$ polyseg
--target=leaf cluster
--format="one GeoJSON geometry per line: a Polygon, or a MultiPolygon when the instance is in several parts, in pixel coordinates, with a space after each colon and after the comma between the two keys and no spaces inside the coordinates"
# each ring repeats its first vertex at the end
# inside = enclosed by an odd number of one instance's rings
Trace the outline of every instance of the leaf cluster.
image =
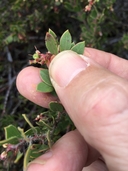
{"type": "Polygon", "coordinates": [[[73,124],[67,115],[63,107],[60,103],[56,102],[50,102],[49,106],[49,110],[39,114],[35,119],[35,125],[33,126],[32,124],[25,114],[22,115],[28,124],[30,128],[25,131],[24,129],[20,127],[16,127],[13,125],[9,125],[3,129],[5,129],[5,140],[0,141],[0,145],[4,147],[4,151],[1,153],[0,158],[2,161],[3,159],[6,164],[8,163],[8,165],[12,163],[18,163],[23,157],[23,169],[26,169],[27,166],[29,162],[30,162],[44,153],[51,148],[52,144],[56,142],[60,137],[68,131],[74,129],[74,125],[73,124]]]}
{"type": "MultiPolygon", "coordinates": [[[[57,36],[50,28],[49,30],[46,34],[45,39],[45,44],[48,51],[51,55],[51,59],[47,59],[47,56],[44,55],[43,57],[43,61],[47,64],[47,60],[48,62],[50,61],[51,63],[52,57],[53,57],[59,53],[66,50],[71,50],[79,54],[83,54],[85,46],[85,41],[80,42],[76,44],[73,42],[72,41],[72,37],[69,31],[70,30],[66,30],[62,35],[60,39],[60,41],[59,42],[57,36]]],[[[38,84],[37,89],[38,91],[46,93],[53,92],[54,90],[53,86],[52,85],[51,81],[49,77],[49,74],[48,69],[43,69],[41,70],[40,71],[40,76],[42,80],[42,82],[38,84]]],[[[38,62],[40,57],[41,59],[43,54],[41,54],[37,49],[36,52],[33,56],[34,60],[34,63],[38,62]]]]}
{"type": "Polygon", "coordinates": [[[70,33],[69,30],[66,30],[62,35],[59,42],[58,42],[56,34],[50,29],[49,28],[49,32],[46,33],[45,42],[47,43],[45,43],[47,48],[50,53],[56,55],[60,52],[64,51],[65,50],[70,50],[74,51],[79,54],[83,54],[85,45],[85,41],[80,42],[76,44],[73,41],[72,43],[72,38],[70,33]]]}

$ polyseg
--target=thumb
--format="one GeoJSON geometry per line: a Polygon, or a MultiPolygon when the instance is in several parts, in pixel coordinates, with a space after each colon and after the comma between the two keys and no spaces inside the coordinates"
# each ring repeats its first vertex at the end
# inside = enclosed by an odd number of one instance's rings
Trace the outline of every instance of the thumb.
{"type": "Polygon", "coordinates": [[[60,99],[69,115],[73,121],[79,131],[90,145],[97,149],[101,153],[105,160],[108,167],[111,171],[115,170],[117,171],[124,170],[128,168],[128,131],[128,85],[127,81],[115,75],[109,71],[102,67],[92,60],[84,56],[76,54],[75,52],[69,51],[64,51],[55,57],[51,63],[49,69],[51,80],[60,99]]]}

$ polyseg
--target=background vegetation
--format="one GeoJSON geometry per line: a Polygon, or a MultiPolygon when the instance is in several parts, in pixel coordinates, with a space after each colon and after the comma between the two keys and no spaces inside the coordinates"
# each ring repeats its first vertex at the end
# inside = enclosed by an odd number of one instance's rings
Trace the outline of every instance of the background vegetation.
{"type": "MultiPolygon", "coordinates": [[[[0,139],[4,138],[3,128],[11,123],[17,126],[24,127],[25,129],[26,125],[21,115],[22,113],[26,113],[31,120],[41,111],[46,110],[35,105],[24,98],[19,94],[16,88],[15,83],[16,77],[20,70],[28,65],[28,61],[32,57],[28,54],[33,54],[35,50],[34,47],[35,45],[41,52],[45,52],[46,50],[44,42],[44,37],[48,29],[51,28],[56,34],[60,36],[65,30],[69,29],[73,37],[75,42],[81,40],[85,40],[87,46],[97,48],[109,52],[113,53],[128,60],[128,21],[127,23],[128,15],[128,0],[104,0],[90,1],[95,2],[90,10],[86,11],[89,3],[88,0],[17,0],[0,0],[0,15],[1,17],[0,28],[0,94],[0,139]]],[[[21,166],[13,165],[10,170],[20,170],[21,166]]],[[[0,169],[4,171],[4,168],[2,164],[0,164],[0,169]]]]}

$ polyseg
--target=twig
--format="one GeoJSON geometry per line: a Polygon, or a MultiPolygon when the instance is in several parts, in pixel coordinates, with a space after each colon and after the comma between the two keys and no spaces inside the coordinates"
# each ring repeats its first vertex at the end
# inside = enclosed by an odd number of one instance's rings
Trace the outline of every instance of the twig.
{"type": "Polygon", "coordinates": [[[16,78],[16,76],[15,76],[11,79],[11,83],[10,81],[9,86],[5,96],[4,105],[3,109],[2,116],[5,114],[6,110],[6,108],[9,96],[12,86],[16,78]]]}
{"type": "Polygon", "coordinates": [[[17,109],[20,105],[22,101],[20,99],[17,104],[15,106],[10,114],[11,115],[13,115],[17,109]]]}

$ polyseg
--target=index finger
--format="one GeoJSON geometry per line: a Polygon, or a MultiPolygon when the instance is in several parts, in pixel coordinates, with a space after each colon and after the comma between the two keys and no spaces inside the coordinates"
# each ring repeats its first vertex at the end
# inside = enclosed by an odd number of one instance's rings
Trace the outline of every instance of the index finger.
{"type": "Polygon", "coordinates": [[[37,86],[41,81],[40,74],[39,75],[40,71],[40,68],[37,68],[35,67],[30,66],[25,68],[18,74],[16,82],[18,91],[26,98],[38,105],[43,107],[48,108],[48,106],[49,102],[57,100],[57,98],[53,96],[49,93],[44,93],[38,92],[36,88],[37,86]]]}
{"type": "Polygon", "coordinates": [[[113,54],[109,53],[99,50],[91,48],[85,48],[84,55],[87,56],[95,61],[99,64],[106,68],[115,74],[123,78],[128,79],[128,61],[125,59],[123,59],[113,54]]]}

